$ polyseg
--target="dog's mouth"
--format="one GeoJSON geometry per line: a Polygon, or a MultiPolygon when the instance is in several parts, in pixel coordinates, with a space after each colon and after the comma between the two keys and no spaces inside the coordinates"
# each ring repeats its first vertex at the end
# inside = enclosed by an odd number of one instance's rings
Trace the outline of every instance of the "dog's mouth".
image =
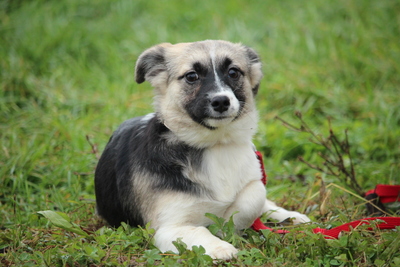
{"type": "Polygon", "coordinates": [[[230,116],[211,116],[206,119],[216,120],[220,120],[231,119],[234,117],[230,116]]]}
{"type": "Polygon", "coordinates": [[[208,128],[213,130],[218,128],[222,126],[230,124],[235,118],[234,116],[210,116],[204,119],[202,124],[208,128]]]}

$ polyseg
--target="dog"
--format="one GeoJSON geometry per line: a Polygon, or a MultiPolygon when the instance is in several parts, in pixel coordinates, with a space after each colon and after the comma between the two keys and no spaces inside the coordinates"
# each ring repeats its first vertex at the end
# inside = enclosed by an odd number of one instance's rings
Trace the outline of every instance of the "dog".
{"type": "Polygon", "coordinates": [[[261,181],[262,173],[252,143],[252,138],[257,128],[258,116],[255,101],[262,75],[260,58],[254,50],[246,46],[225,41],[207,40],[198,42],[173,44],[163,43],[150,48],[141,54],[136,62],[135,77],[138,84],[149,81],[154,88],[154,113],[127,120],[114,132],[103,152],[95,171],[95,185],[97,213],[112,226],[117,226],[124,222],[134,226],[150,224],[155,231],[155,245],[162,251],[178,252],[172,241],[180,239],[190,248],[194,246],[203,246],[207,254],[216,259],[231,259],[238,251],[234,246],[211,234],[207,228],[212,222],[205,214],[209,213],[228,219],[232,216],[236,229],[240,230],[250,227],[256,218],[267,212],[272,219],[283,220],[291,216],[296,224],[310,221],[306,215],[283,209],[266,199],[266,189],[261,181]]]}

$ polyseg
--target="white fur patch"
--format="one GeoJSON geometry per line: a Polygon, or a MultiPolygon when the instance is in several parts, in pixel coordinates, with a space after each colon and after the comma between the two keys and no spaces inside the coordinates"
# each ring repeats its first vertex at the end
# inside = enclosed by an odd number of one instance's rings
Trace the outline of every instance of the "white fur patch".
{"type": "Polygon", "coordinates": [[[141,119],[142,124],[143,123],[147,123],[147,122],[155,117],[155,113],[150,113],[146,115],[141,119]]]}
{"type": "Polygon", "coordinates": [[[221,91],[223,90],[223,86],[221,81],[218,75],[216,70],[215,55],[215,46],[214,44],[211,48],[209,53],[211,61],[214,74],[215,80],[215,82],[217,86],[221,91]]]}

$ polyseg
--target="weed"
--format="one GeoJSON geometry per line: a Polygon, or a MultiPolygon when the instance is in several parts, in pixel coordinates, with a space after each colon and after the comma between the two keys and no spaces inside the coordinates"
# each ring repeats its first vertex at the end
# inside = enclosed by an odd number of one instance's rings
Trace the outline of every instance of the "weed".
{"type": "Polygon", "coordinates": [[[322,166],[313,164],[307,161],[301,156],[297,158],[311,168],[336,177],[344,184],[361,196],[365,195],[362,188],[358,183],[352,157],[350,151],[350,146],[347,128],[345,131],[345,138],[342,140],[337,136],[331,126],[331,122],[329,119],[329,135],[325,139],[322,135],[315,133],[303,119],[301,112],[296,111],[295,115],[300,121],[300,126],[297,127],[277,116],[276,119],[280,120],[285,126],[295,131],[307,133],[312,136],[309,141],[323,147],[326,151],[316,153],[323,159],[322,166]]]}

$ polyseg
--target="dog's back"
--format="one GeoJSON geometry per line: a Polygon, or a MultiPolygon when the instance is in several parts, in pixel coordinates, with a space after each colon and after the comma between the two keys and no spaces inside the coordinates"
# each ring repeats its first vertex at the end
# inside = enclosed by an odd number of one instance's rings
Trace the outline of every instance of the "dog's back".
{"type": "MultiPolygon", "coordinates": [[[[125,196],[130,194],[132,187],[130,183],[131,156],[128,152],[131,135],[140,127],[140,123],[141,117],[134,118],[124,122],[113,134],[103,152],[95,171],[95,180],[96,204],[97,213],[108,222],[111,226],[119,226],[123,221],[132,225],[143,225],[143,220],[138,212],[132,212],[132,210],[126,210],[124,203],[125,196]],[[123,179],[120,177],[126,177],[123,179]]],[[[135,203],[132,203],[132,207],[135,207],[135,203]]]]}

